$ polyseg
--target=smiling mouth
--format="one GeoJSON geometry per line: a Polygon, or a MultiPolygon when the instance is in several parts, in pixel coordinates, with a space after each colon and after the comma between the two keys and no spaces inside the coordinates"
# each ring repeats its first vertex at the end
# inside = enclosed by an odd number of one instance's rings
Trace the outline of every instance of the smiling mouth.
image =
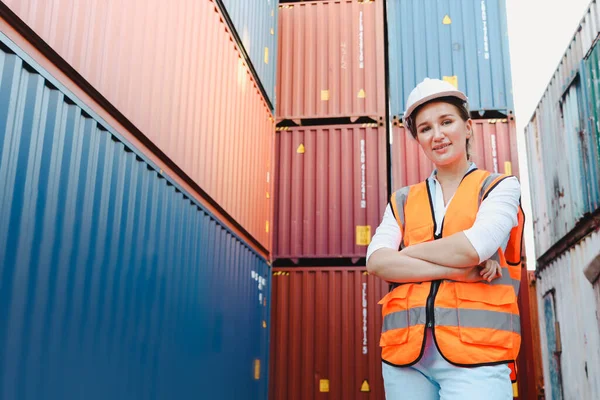
{"type": "Polygon", "coordinates": [[[439,145],[433,148],[434,151],[440,150],[445,148],[451,145],[451,143],[445,143],[447,144],[439,145]]]}

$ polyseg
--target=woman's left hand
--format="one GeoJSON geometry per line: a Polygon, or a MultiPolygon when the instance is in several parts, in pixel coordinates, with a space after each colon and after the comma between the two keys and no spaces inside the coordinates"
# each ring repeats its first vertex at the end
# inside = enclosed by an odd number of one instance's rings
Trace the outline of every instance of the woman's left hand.
{"type": "Polygon", "coordinates": [[[493,281],[492,280],[502,276],[502,269],[499,263],[494,260],[490,259],[479,265],[482,267],[480,273],[483,279],[489,282],[493,281]]]}

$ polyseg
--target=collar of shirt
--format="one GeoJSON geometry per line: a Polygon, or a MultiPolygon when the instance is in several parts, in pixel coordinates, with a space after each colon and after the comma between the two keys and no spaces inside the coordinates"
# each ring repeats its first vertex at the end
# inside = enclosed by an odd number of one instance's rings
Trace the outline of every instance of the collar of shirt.
{"type": "MultiPolygon", "coordinates": [[[[436,235],[440,235],[442,227],[442,222],[445,216],[448,206],[452,202],[453,196],[450,198],[447,204],[444,204],[443,192],[440,184],[436,177],[437,173],[437,169],[435,169],[429,177],[427,181],[432,198],[436,224],[436,235]]],[[[465,174],[465,175],[473,170],[477,168],[474,162],[470,162],[469,167],[465,174]]]]}

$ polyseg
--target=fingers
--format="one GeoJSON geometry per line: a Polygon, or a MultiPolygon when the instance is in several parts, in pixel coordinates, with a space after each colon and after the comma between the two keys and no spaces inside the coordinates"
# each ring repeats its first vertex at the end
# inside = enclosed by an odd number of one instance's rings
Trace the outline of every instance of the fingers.
{"type": "Polygon", "coordinates": [[[486,281],[491,282],[492,280],[502,276],[502,269],[498,262],[491,260],[487,260],[485,263],[485,267],[480,270],[480,276],[486,281]]]}

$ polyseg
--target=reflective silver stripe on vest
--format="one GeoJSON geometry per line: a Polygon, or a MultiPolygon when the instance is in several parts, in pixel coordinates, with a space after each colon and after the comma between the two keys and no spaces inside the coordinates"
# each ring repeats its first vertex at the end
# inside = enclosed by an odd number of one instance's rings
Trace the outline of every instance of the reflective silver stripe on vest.
{"type": "Polygon", "coordinates": [[[497,330],[501,330],[521,334],[520,319],[519,315],[508,313],[486,310],[443,308],[435,308],[434,313],[436,326],[462,327],[467,328],[487,328],[497,330]]]}
{"type": "MultiPolygon", "coordinates": [[[[405,215],[404,211],[407,197],[409,193],[410,187],[404,187],[396,191],[395,197],[396,204],[396,212],[398,213],[398,217],[401,223],[401,229],[404,234],[405,222],[405,215]]],[[[402,240],[400,246],[402,248],[404,248],[404,240],[402,240]]]]}
{"type": "Polygon", "coordinates": [[[479,195],[479,203],[480,205],[483,200],[483,196],[484,198],[485,193],[494,180],[502,176],[502,174],[492,173],[485,179],[481,188],[479,195]]]}
{"type": "Polygon", "coordinates": [[[503,266],[502,271],[502,276],[495,279],[490,282],[481,282],[491,285],[509,285],[513,287],[516,296],[518,296],[519,291],[520,287],[520,280],[514,279],[510,276],[509,268],[503,266]]]}
{"type": "Polygon", "coordinates": [[[416,307],[412,309],[395,312],[384,316],[382,330],[383,333],[389,330],[405,328],[417,325],[424,325],[426,322],[426,311],[425,307],[416,307]]]}

